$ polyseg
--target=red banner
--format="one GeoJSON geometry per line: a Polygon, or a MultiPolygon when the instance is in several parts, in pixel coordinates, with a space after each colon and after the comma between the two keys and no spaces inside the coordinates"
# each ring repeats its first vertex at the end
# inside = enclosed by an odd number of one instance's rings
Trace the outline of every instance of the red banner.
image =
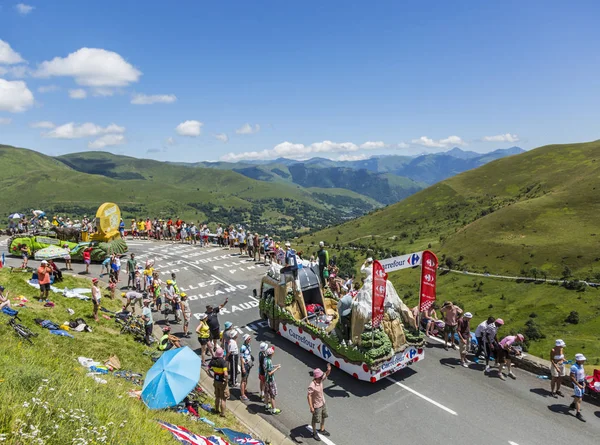
{"type": "Polygon", "coordinates": [[[383,319],[384,313],[384,304],[386,293],[386,286],[387,274],[382,264],[378,261],[373,261],[372,282],[372,323],[373,329],[378,328],[383,319]]]}
{"type": "Polygon", "coordinates": [[[438,265],[438,259],[434,253],[428,250],[424,251],[421,266],[421,280],[420,293],[419,310],[424,311],[430,308],[436,300],[436,273],[438,265]]]}

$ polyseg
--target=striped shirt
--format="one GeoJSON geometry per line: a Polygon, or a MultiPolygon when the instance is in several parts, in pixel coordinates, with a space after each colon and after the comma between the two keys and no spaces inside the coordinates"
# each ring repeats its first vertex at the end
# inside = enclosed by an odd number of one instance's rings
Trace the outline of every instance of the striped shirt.
{"type": "Polygon", "coordinates": [[[497,334],[498,328],[495,323],[491,323],[485,327],[483,331],[483,339],[485,343],[491,344],[495,339],[497,334]]]}

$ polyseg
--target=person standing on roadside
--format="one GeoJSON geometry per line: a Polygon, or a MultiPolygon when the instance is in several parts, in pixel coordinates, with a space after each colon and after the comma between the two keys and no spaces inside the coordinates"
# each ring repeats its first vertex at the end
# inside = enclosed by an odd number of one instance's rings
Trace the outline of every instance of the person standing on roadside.
{"type": "Polygon", "coordinates": [[[569,407],[569,410],[576,409],[576,418],[585,423],[586,421],[581,414],[581,403],[585,388],[586,382],[585,377],[584,362],[586,361],[586,357],[581,353],[575,354],[575,363],[570,370],[570,377],[574,390],[574,400],[569,407]]]}
{"type": "Polygon", "coordinates": [[[329,256],[328,252],[325,248],[324,242],[320,240],[319,244],[320,248],[317,254],[318,261],[319,267],[319,275],[322,281],[322,285],[325,286],[327,282],[327,277],[324,276],[324,272],[329,264],[329,256]]]}
{"type": "Polygon", "coordinates": [[[263,402],[265,398],[265,368],[266,352],[268,348],[268,343],[264,342],[261,342],[259,347],[258,364],[258,370],[260,398],[263,402]]]}
{"type": "Polygon", "coordinates": [[[470,329],[470,321],[473,315],[469,312],[467,312],[459,318],[457,324],[457,332],[459,339],[459,346],[460,362],[463,367],[468,368],[468,366],[471,362],[467,359],[467,355],[471,338],[470,329]]]}
{"type": "Polygon", "coordinates": [[[323,382],[329,375],[331,371],[331,365],[327,364],[326,372],[325,373],[319,368],[314,369],[313,373],[313,379],[308,388],[308,393],[307,398],[310,411],[312,415],[311,426],[312,426],[313,438],[318,441],[321,441],[319,434],[326,436],[330,435],[325,429],[325,420],[328,416],[327,408],[324,397],[323,386],[323,382]],[[320,424],[320,428],[318,431],[315,425],[320,424]]]}
{"type": "Polygon", "coordinates": [[[39,302],[43,302],[49,300],[49,292],[51,283],[51,279],[52,269],[46,260],[43,260],[37,270],[38,278],[38,283],[40,287],[40,295],[39,302]]]}
{"type": "Polygon", "coordinates": [[[224,334],[223,339],[227,345],[226,352],[226,359],[229,364],[229,385],[232,387],[237,387],[238,383],[239,352],[239,348],[237,343],[237,339],[238,333],[236,329],[232,329],[230,333],[227,335],[224,334]]]}
{"type": "Polygon", "coordinates": [[[483,373],[488,373],[490,370],[489,362],[493,350],[495,355],[497,355],[496,349],[498,348],[498,344],[497,333],[500,326],[504,325],[504,321],[499,318],[492,323],[488,324],[483,333],[483,338],[486,356],[486,365],[483,373]]]}
{"type": "Polygon", "coordinates": [[[127,287],[128,289],[133,288],[135,288],[135,274],[137,267],[137,262],[135,258],[135,254],[131,252],[130,257],[127,261],[126,266],[127,266],[128,280],[127,287]]]}
{"type": "Polygon", "coordinates": [[[261,249],[260,250],[261,243],[260,238],[258,233],[255,233],[253,237],[252,236],[253,252],[253,262],[255,262],[260,261],[260,257],[261,249]],[[257,261],[257,257],[258,255],[258,259],[257,261]]]}
{"type": "Polygon", "coordinates": [[[214,351],[214,356],[209,363],[209,367],[213,374],[214,384],[215,408],[215,413],[219,414],[221,417],[225,417],[226,405],[226,400],[230,397],[229,389],[227,385],[228,375],[227,363],[224,358],[224,351],[219,347],[214,351]]]}
{"type": "Polygon", "coordinates": [[[275,350],[276,349],[272,346],[266,350],[265,369],[265,399],[267,411],[274,415],[281,413],[281,410],[276,408],[275,401],[277,394],[277,387],[274,374],[281,368],[281,364],[274,365],[272,361],[275,350]]]}
{"type": "Polygon", "coordinates": [[[89,267],[91,263],[91,252],[93,249],[93,247],[89,247],[85,249],[84,249],[82,253],[83,260],[86,267],[85,272],[87,274],[89,274],[89,267]]]}
{"type": "Polygon", "coordinates": [[[483,333],[484,333],[486,327],[490,324],[494,322],[495,318],[490,316],[487,320],[485,320],[478,325],[476,329],[475,334],[477,341],[478,346],[477,350],[475,354],[476,359],[480,357],[482,359],[486,357],[483,355],[484,347],[483,333]]]}
{"type": "Polygon", "coordinates": [[[186,293],[180,293],[181,300],[179,304],[180,304],[183,321],[183,337],[190,338],[191,336],[189,332],[189,324],[191,317],[191,309],[189,303],[188,298],[186,293]]]}
{"type": "Polygon", "coordinates": [[[98,278],[92,278],[92,285],[91,289],[93,308],[93,316],[96,322],[99,322],[98,315],[98,311],[100,306],[101,298],[101,292],[98,286],[98,278]]]}
{"type": "Polygon", "coordinates": [[[448,337],[450,341],[451,348],[458,349],[454,342],[454,337],[456,332],[457,322],[458,315],[462,313],[462,311],[459,307],[454,305],[451,301],[446,301],[441,309],[441,313],[443,314],[444,318],[445,327],[444,328],[444,349],[448,351],[448,337]]]}
{"type": "Polygon", "coordinates": [[[556,398],[557,396],[564,397],[564,394],[560,391],[562,379],[565,374],[564,355],[564,348],[566,345],[562,339],[556,339],[555,346],[550,352],[551,366],[551,396],[556,398]]]}
{"type": "Polygon", "coordinates": [[[210,340],[210,330],[206,320],[207,320],[207,313],[202,313],[199,317],[199,324],[195,331],[198,335],[198,340],[200,344],[201,348],[201,356],[202,366],[205,366],[206,360],[206,353],[208,348],[208,344],[210,340]]]}
{"type": "Polygon", "coordinates": [[[145,341],[146,345],[151,346],[151,338],[153,330],[153,319],[152,312],[149,306],[151,301],[151,300],[146,298],[143,301],[142,318],[145,324],[145,341]]]}
{"type": "Polygon", "coordinates": [[[207,322],[210,332],[210,338],[213,344],[213,352],[217,348],[220,338],[220,326],[218,318],[220,311],[227,303],[229,299],[225,299],[225,300],[220,306],[216,307],[209,305],[206,306],[207,322]]]}
{"type": "Polygon", "coordinates": [[[248,379],[250,371],[254,364],[252,354],[251,345],[250,347],[251,337],[249,334],[243,334],[243,343],[240,349],[240,359],[241,375],[240,394],[241,392],[240,400],[245,401],[249,400],[246,395],[246,391],[248,379]]]}

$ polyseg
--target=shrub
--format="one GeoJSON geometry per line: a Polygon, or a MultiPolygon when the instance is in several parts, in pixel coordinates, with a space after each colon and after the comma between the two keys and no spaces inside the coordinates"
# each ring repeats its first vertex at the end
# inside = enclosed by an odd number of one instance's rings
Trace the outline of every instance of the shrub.
{"type": "Polygon", "coordinates": [[[533,312],[528,316],[531,318],[535,318],[539,315],[537,313],[533,312]]]}
{"type": "Polygon", "coordinates": [[[578,324],[579,322],[579,315],[577,311],[571,311],[570,313],[565,320],[565,322],[572,324],[578,324]]]}
{"type": "Polygon", "coordinates": [[[529,319],[525,324],[525,328],[523,333],[528,340],[534,341],[546,338],[546,337],[541,331],[539,327],[533,319],[529,319]]]}

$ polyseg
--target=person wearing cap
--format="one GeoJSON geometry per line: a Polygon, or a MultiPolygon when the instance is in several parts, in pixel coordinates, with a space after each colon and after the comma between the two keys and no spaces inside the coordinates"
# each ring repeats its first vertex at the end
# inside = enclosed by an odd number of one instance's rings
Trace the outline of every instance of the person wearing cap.
{"type": "Polygon", "coordinates": [[[483,332],[483,336],[484,348],[486,355],[485,359],[486,361],[486,366],[483,373],[488,373],[490,369],[489,363],[492,352],[496,349],[498,343],[497,334],[498,330],[504,323],[503,319],[498,318],[493,322],[487,325],[483,332]]]}
{"type": "Polygon", "coordinates": [[[226,336],[224,333],[223,340],[227,346],[225,350],[226,354],[226,359],[229,365],[229,383],[231,387],[235,387],[238,385],[239,365],[240,364],[239,357],[239,348],[237,342],[238,331],[233,328],[232,327],[230,331],[226,336]]]}
{"type": "Polygon", "coordinates": [[[128,279],[127,288],[135,288],[135,272],[137,268],[137,262],[135,258],[135,254],[131,252],[130,257],[127,261],[126,266],[127,267],[128,279]]]}
{"type": "Polygon", "coordinates": [[[457,332],[459,339],[459,350],[461,366],[467,368],[471,362],[467,359],[467,354],[469,347],[471,337],[470,330],[470,321],[473,315],[469,312],[465,312],[458,320],[457,325],[457,332]]]}
{"type": "Polygon", "coordinates": [[[217,346],[217,344],[220,339],[220,326],[218,318],[220,311],[227,303],[229,299],[225,299],[225,301],[219,306],[215,307],[211,305],[207,305],[206,308],[207,320],[206,320],[210,330],[210,337],[213,343],[213,351],[217,346]]]}
{"type": "Polygon", "coordinates": [[[331,365],[328,363],[325,373],[319,368],[314,369],[312,373],[313,379],[309,385],[307,398],[309,407],[312,416],[311,427],[312,425],[313,438],[318,441],[321,441],[319,434],[326,436],[330,435],[325,429],[325,419],[328,417],[327,408],[324,397],[323,386],[323,382],[329,375],[331,371],[331,365]],[[320,428],[318,431],[315,425],[320,424],[320,428]]]}
{"type": "Polygon", "coordinates": [[[266,352],[269,346],[267,342],[261,342],[259,346],[258,363],[258,369],[259,385],[260,397],[264,402],[265,384],[265,368],[266,352]]]}
{"type": "Polygon", "coordinates": [[[0,286],[0,310],[4,308],[4,307],[11,308],[11,304],[8,291],[7,290],[5,294],[5,287],[1,285],[0,286]]]}
{"type": "Polygon", "coordinates": [[[214,352],[213,357],[209,363],[209,367],[213,374],[214,383],[215,409],[215,413],[219,414],[221,417],[225,417],[226,407],[226,400],[230,397],[229,389],[227,385],[228,377],[228,368],[227,363],[224,358],[224,350],[218,346],[214,352]]]}
{"type": "Polygon", "coordinates": [[[241,377],[240,392],[241,394],[240,399],[243,401],[247,401],[249,400],[245,393],[246,393],[247,384],[250,371],[254,364],[251,347],[250,344],[251,340],[251,336],[247,333],[243,335],[243,343],[240,349],[240,359],[241,377]]]}
{"type": "Polygon", "coordinates": [[[126,299],[126,303],[124,307],[123,305],[122,312],[126,311],[131,304],[133,314],[135,314],[135,308],[136,302],[142,309],[142,301],[145,297],[143,294],[135,291],[130,291],[126,293],[125,292],[121,293],[121,296],[126,299]]]}
{"type": "Polygon", "coordinates": [[[566,345],[562,339],[557,339],[555,343],[555,347],[551,349],[550,355],[551,367],[550,365],[551,375],[551,396],[557,399],[557,396],[564,397],[564,394],[560,390],[563,376],[565,375],[564,354],[564,348],[566,345]]]}
{"type": "MultiPolygon", "coordinates": [[[[174,323],[178,324],[181,322],[180,311],[180,304],[179,306],[180,299],[179,295],[175,291],[174,285],[172,280],[166,280],[166,288],[164,292],[165,302],[170,304],[174,315],[175,319],[174,323]]],[[[165,310],[165,318],[168,323],[168,312],[169,311],[165,310]]]]}
{"type": "Polygon", "coordinates": [[[150,304],[151,300],[147,298],[143,300],[142,319],[145,325],[145,342],[147,346],[151,345],[151,338],[153,330],[153,319],[152,312],[150,308],[150,304]]]}
{"type": "Polygon", "coordinates": [[[368,277],[372,274],[373,259],[374,258],[370,257],[365,260],[365,262],[361,265],[360,272],[368,277]]]}
{"type": "Polygon", "coordinates": [[[51,281],[52,268],[51,268],[46,260],[43,260],[37,270],[38,277],[38,281],[40,288],[40,302],[43,302],[44,300],[48,300],[51,281]]]}
{"type": "Polygon", "coordinates": [[[329,252],[325,249],[325,245],[323,241],[320,241],[319,244],[320,248],[317,253],[317,257],[319,266],[319,275],[322,281],[322,286],[324,287],[326,285],[328,276],[326,277],[324,273],[329,263],[329,252]]]}
{"type": "Polygon", "coordinates": [[[181,312],[183,316],[183,336],[186,338],[190,338],[191,336],[189,333],[189,323],[191,316],[191,310],[188,299],[187,294],[183,292],[179,294],[181,300],[179,304],[181,308],[181,312]]]}
{"type": "Polygon", "coordinates": [[[228,344],[232,330],[233,325],[231,321],[226,321],[224,324],[224,329],[220,334],[220,340],[221,346],[224,350],[226,355],[227,354],[227,350],[228,344]]]}
{"type": "Polygon", "coordinates": [[[101,294],[100,289],[98,286],[98,278],[93,278],[92,281],[91,292],[92,296],[93,310],[93,317],[97,323],[99,321],[98,316],[98,311],[100,306],[101,298],[101,294]]]}
{"type": "Polygon", "coordinates": [[[444,329],[444,349],[448,351],[448,339],[452,348],[458,349],[454,342],[454,338],[456,330],[458,316],[462,313],[462,309],[455,305],[450,301],[446,301],[443,305],[440,311],[443,314],[445,326],[444,329]]]}
{"type": "Polygon", "coordinates": [[[575,355],[576,363],[571,366],[570,371],[570,377],[574,390],[574,400],[569,407],[569,410],[576,409],[576,418],[583,422],[587,421],[581,416],[581,401],[584,393],[586,382],[585,377],[584,362],[586,361],[586,357],[581,352],[575,355]]]}
{"type": "Polygon", "coordinates": [[[277,394],[277,387],[274,374],[281,368],[281,364],[274,365],[272,361],[275,350],[276,349],[272,346],[266,350],[265,369],[265,399],[267,411],[274,415],[281,413],[281,410],[276,408],[275,401],[277,394]]]}
{"type": "Polygon", "coordinates": [[[208,346],[210,339],[210,330],[207,321],[207,317],[208,317],[206,313],[201,313],[199,316],[199,324],[196,331],[201,348],[201,354],[202,366],[204,366],[206,362],[206,354],[208,346]]]}
{"type": "Polygon", "coordinates": [[[475,353],[475,358],[485,359],[485,355],[483,355],[484,349],[484,345],[483,334],[486,327],[490,324],[494,322],[495,318],[491,316],[479,324],[476,329],[475,334],[477,341],[477,346],[478,344],[477,350],[475,353]]]}
{"type": "Polygon", "coordinates": [[[178,337],[170,334],[171,330],[171,326],[166,326],[162,328],[163,332],[163,336],[161,338],[158,343],[158,349],[161,351],[167,351],[173,348],[180,348],[181,346],[180,342],[178,337]]]}
{"type": "Polygon", "coordinates": [[[508,374],[512,379],[517,379],[511,369],[512,364],[511,361],[511,357],[516,355],[518,352],[512,345],[516,342],[524,342],[524,337],[521,333],[513,336],[506,336],[499,342],[499,346],[496,350],[496,361],[498,365],[498,375],[501,380],[506,380],[502,371],[505,365],[507,366],[508,374]]]}

